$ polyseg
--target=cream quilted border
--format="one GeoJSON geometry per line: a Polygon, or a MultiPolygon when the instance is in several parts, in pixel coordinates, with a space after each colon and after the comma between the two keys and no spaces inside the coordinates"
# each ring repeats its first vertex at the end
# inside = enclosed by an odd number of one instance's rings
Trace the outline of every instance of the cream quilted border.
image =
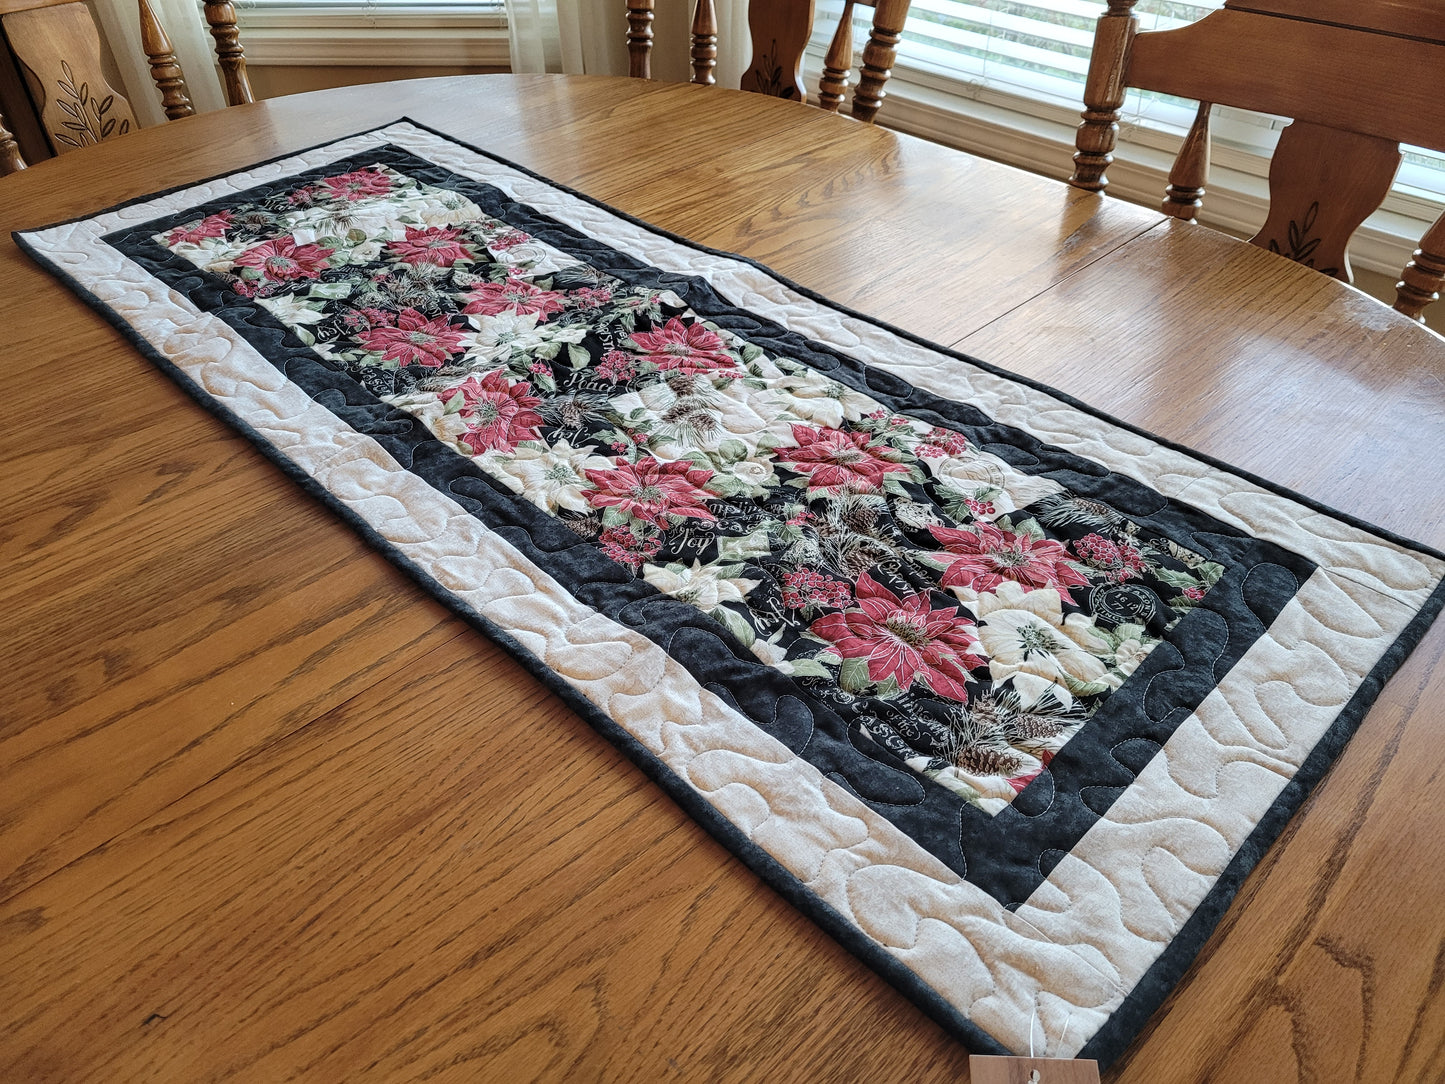
{"type": "Polygon", "coordinates": [[[494,622],[630,733],[810,889],[1005,1047],[1026,1050],[1033,1016],[1049,1036],[1069,1035],[1052,1056],[1073,1056],[1097,1031],[1175,936],[1352,694],[1445,574],[1445,563],[1391,543],[1005,378],[928,349],[810,299],[747,263],[690,248],[414,126],[402,123],[223,179],[28,236],[32,245],[87,288],[198,384],[327,489],[458,600],[494,622]],[[197,309],[98,239],[105,233],[388,142],[461,173],[485,179],[549,215],[665,269],[703,276],[729,300],[943,396],[968,400],[996,418],[1311,558],[1321,567],[1196,712],[1015,914],[956,875],[884,819],[706,690],[652,641],[583,605],[501,538],[303,394],[222,321],[197,309]]]}

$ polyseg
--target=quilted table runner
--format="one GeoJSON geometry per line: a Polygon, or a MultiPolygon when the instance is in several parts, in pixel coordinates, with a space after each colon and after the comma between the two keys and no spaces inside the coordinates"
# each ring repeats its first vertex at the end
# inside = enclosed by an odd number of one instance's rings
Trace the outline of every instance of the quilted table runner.
{"type": "Polygon", "coordinates": [[[764,878],[978,1052],[1028,1051],[1031,1029],[1067,1041],[1050,1053],[1110,1060],[1122,1051],[1198,950],[1244,876],[1321,774],[1442,604],[1445,557],[1117,423],[1063,396],[840,308],[743,259],[695,246],[414,123],[405,121],[17,238],[208,408],[219,413],[434,594],[520,658],[764,878]]]}

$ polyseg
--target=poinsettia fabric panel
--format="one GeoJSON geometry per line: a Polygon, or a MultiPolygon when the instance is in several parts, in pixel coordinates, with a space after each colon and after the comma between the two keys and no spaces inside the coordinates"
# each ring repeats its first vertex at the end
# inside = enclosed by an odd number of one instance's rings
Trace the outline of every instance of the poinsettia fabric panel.
{"type": "Polygon", "coordinates": [[[821,920],[975,1045],[1021,1049],[1024,1021],[1036,1014],[1107,1060],[1204,936],[1197,928],[1227,897],[1251,831],[1265,831],[1312,773],[1311,750],[1332,748],[1363,711],[1357,694],[1397,660],[1422,607],[1438,606],[1441,560],[1114,424],[1061,398],[828,305],[745,261],[695,248],[412,124],[401,124],[26,239],[25,243],[77,281],[188,379],[456,605],[527,651],[674,774],[675,793],[768,871],[808,886],[821,920]],[[1258,695],[1282,679],[1301,696],[1258,695]],[[1143,869],[1120,855],[1154,854],[1143,869]]]}
{"type": "MultiPolygon", "coordinates": [[[[338,359],[356,382],[425,423],[406,430],[410,446],[442,438],[507,489],[470,489],[492,524],[514,518],[514,492],[540,508],[524,525],[554,565],[577,563],[567,587],[611,613],[651,599],[643,624],[700,678],[740,690],[746,712],[864,797],[895,807],[892,816],[943,861],[1006,903],[1020,903],[1132,776],[1107,750],[1161,739],[1257,630],[1266,568],[1257,543],[1227,538],[1215,551],[1248,546],[1224,567],[1168,539],[1186,536],[1182,511],[1166,503],[1133,521],[1091,495],[1090,468],[945,400],[863,393],[867,371],[750,316],[747,341],[701,318],[741,319],[704,281],[667,276],[527,212],[493,189],[442,174],[407,158],[409,174],[353,159],[147,235],[155,222],[112,241],[180,288],[197,266],[229,274],[231,291],[276,313],[297,339],[286,372],[318,395],[334,390],[338,359]],[[1178,631],[1195,649],[1164,651],[1112,710],[1098,714],[1105,699],[1204,597],[1213,588],[1212,609],[1178,631]],[[783,677],[718,648],[709,623],[687,608],[657,603],[648,587],[704,611],[783,677]],[[575,542],[555,519],[645,580],[616,585],[597,561],[559,556],[575,542]],[[1024,816],[990,823],[1049,764],[1048,795],[1024,816]],[[402,233],[384,244],[361,229],[380,200],[402,233]],[[1074,485],[1023,473],[977,445],[986,443],[1074,485]],[[880,747],[943,789],[900,781],[880,747]],[[1179,659],[1214,662],[1205,680],[1181,683],[1179,659]],[[1035,504],[1053,539],[1030,517],[1016,533],[1010,514],[1035,504]],[[315,222],[341,220],[354,243],[344,246],[335,225],[316,243],[315,222]],[[1161,706],[1143,730],[1139,689],[1161,706]],[[1246,574],[1254,579],[1253,611],[1238,592],[1246,574]],[[784,353],[834,368],[828,378],[784,353]],[[956,599],[986,619],[975,627],[956,599]],[[812,702],[794,704],[801,680],[812,702]],[[1070,592],[1087,589],[1087,613],[1070,592]]],[[[449,456],[430,475],[453,494],[466,490],[464,465],[449,456]]],[[[1114,478],[1111,499],[1141,508],[1156,497],[1114,478]]],[[[260,342],[243,301],[233,322],[260,342]]],[[[1275,604],[1298,582],[1285,575],[1275,604]]]]}

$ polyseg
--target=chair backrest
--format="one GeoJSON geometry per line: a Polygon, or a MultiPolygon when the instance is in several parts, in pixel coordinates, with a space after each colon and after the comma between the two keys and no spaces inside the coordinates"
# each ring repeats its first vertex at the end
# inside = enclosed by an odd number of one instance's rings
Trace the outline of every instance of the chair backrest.
{"type": "MultiPolygon", "coordinates": [[[[1178,30],[1138,32],[1133,0],[1108,0],[1108,10],[1098,21],[1071,184],[1102,192],[1115,143],[1118,113],[1128,86],[1198,100],[1197,116],[1175,162],[1163,206],[1170,215],[1192,221],[1203,198],[1208,168],[1210,105],[1220,104],[1290,117],[1271,162],[1269,218],[1250,242],[1350,282],[1347,245],[1355,230],[1386,197],[1399,166],[1401,142],[1445,152],[1445,113],[1439,106],[1445,82],[1445,3],[1435,0],[1228,0],[1223,9],[1178,30]]],[[[1445,218],[1444,214],[1428,231],[1397,286],[1396,308],[1416,319],[1445,283],[1445,218]]]]}
{"type": "MultiPolygon", "coordinates": [[[[11,56],[21,74],[45,141],[53,154],[64,154],[128,132],[137,123],[128,99],[108,84],[102,70],[101,39],[88,8],[76,0],[0,0],[0,28],[11,56]]],[[[168,120],[194,114],[184,76],[169,39],[146,0],[138,0],[142,44],[168,120]]],[[[205,3],[205,15],[215,41],[229,105],[242,104],[253,100],[235,24],[235,9],[229,1],[205,3]]],[[[0,176],[26,167],[18,145],[0,115],[0,176]]]]}
{"type": "MultiPolygon", "coordinates": [[[[856,5],[873,8],[872,27],[863,51],[860,78],[853,95],[851,115],[871,123],[881,104],[911,0],[845,0],[843,13],[828,50],[818,96],[818,106],[836,113],[846,97],[853,56],[853,16],[856,5]]],[[[741,89],[805,102],[809,99],[802,82],[802,58],[813,31],[814,0],[750,0],[749,27],[753,50],[751,64],[742,77],[741,89]]],[[[692,25],[692,83],[713,85],[718,45],[716,12],[713,0],[696,0],[692,25]]],[[[631,76],[649,79],[654,0],[628,0],[626,5],[631,76]]]]}

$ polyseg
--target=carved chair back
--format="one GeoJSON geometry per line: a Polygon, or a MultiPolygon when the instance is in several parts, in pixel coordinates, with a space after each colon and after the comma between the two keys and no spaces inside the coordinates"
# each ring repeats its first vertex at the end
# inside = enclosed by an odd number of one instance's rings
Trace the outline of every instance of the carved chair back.
{"type": "MultiPolygon", "coordinates": [[[[873,20],[868,40],[864,47],[860,76],[852,98],[851,115],[871,123],[881,104],[911,0],[847,0],[826,56],[816,104],[836,113],[846,97],[853,57],[853,14],[856,6],[873,8],[873,20]]],[[[741,81],[742,89],[803,102],[809,100],[802,81],[802,58],[813,31],[814,0],[750,0],[749,29],[753,47],[752,60],[741,81]]],[[[713,0],[696,0],[692,25],[692,83],[713,85],[718,46],[716,13],[713,0]]],[[[654,0],[627,0],[630,75],[649,79],[654,0]]]]}
{"type": "MultiPolygon", "coordinates": [[[[30,145],[61,155],[127,132],[137,124],[130,102],[108,83],[103,72],[100,35],[86,5],[75,0],[0,0],[0,26],[7,51],[35,113],[30,145]]],[[[138,0],[141,40],[168,120],[194,114],[185,79],[169,38],[146,0],[138,0]]],[[[238,36],[234,6],[228,1],[205,3],[205,16],[213,34],[229,105],[250,103],[253,97],[238,36]]],[[[0,114],[0,176],[26,168],[20,148],[0,114]]]]}
{"type": "MultiPolygon", "coordinates": [[[[1401,142],[1445,152],[1445,113],[1439,106],[1445,83],[1445,3],[1437,0],[1227,0],[1223,8],[1188,26],[1170,31],[1138,32],[1133,0],[1108,0],[1108,11],[1098,21],[1071,184],[1102,192],[1116,139],[1118,112],[1129,86],[1198,100],[1199,112],[1172,169],[1163,207],[1172,216],[1192,221],[1204,195],[1209,159],[1209,117],[1211,102],[1290,117],[1271,161],[1269,218],[1250,242],[1351,282],[1347,245],[1356,228],[1384,201],[1401,161],[1401,142]]],[[[1445,284],[1445,217],[1429,228],[1397,286],[1396,309],[1416,319],[1445,284]]]]}

